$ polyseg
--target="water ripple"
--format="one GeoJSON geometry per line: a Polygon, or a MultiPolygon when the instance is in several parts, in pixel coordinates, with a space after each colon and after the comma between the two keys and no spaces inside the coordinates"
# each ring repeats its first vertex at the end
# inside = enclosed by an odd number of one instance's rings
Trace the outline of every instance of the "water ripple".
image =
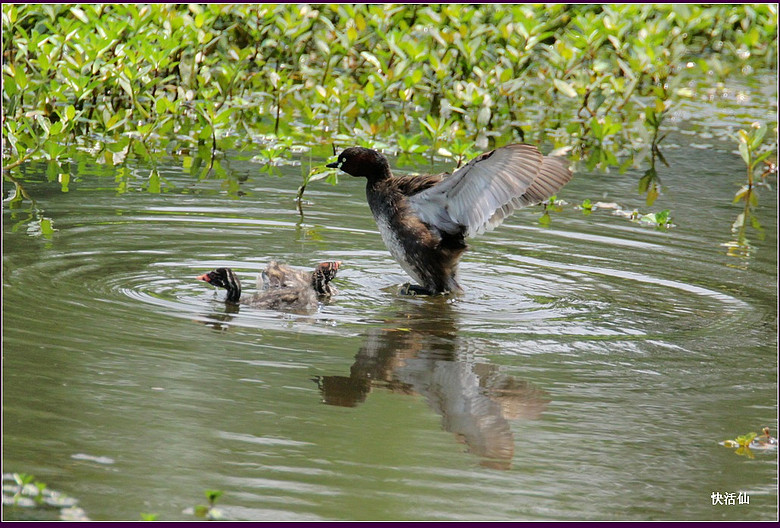
{"type": "MultiPolygon", "coordinates": [[[[632,270],[613,255],[628,249],[652,255],[669,249],[656,241],[629,239],[623,229],[597,235],[576,233],[558,229],[545,231],[541,241],[536,228],[512,226],[488,238],[465,256],[461,268],[461,281],[467,292],[450,301],[462,327],[478,333],[602,337],[657,336],[675,332],[691,333],[706,328],[723,328],[734,323],[734,313],[745,312],[746,302],[721,291],[657,275],[652,265],[632,270]]],[[[232,266],[250,291],[257,273],[273,258],[298,264],[299,255],[255,254],[246,245],[248,227],[267,227],[272,248],[282,244],[278,239],[317,226],[271,219],[224,218],[225,208],[203,206],[182,211],[183,207],[157,207],[163,216],[127,215],[109,225],[113,232],[106,233],[106,223],[100,214],[93,223],[84,218],[66,234],[74,242],[72,250],[47,253],[41,259],[29,262],[24,269],[12,269],[12,276],[39,281],[28,293],[34,298],[51,295],[54,286],[65,302],[89,308],[91,299],[119,302],[128,310],[144,306],[156,313],[211,322],[215,313],[225,312],[224,294],[194,279],[197,275],[219,266],[232,266]],[[127,249],[100,250],[108,237],[120,237],[127,249]],[[149,239],[166,234],[175,223],[176,231],[157,247],[144,247],[149,239]],[[205,223],[213,226],[204,233],[205,223]]],[[[377,240],[373,240],[373,246],[365,249],[330,249],[315,256],[319,260],[338,258],[345,262],[335,282],[340,291],[330,304],[310,318],[244,308],[229,324],[265,328],[287,321],[321,322],[319,332],[341,326],[346,331],[382,320],[385,312],[410,303],[426,303],[423,299],[402,299],[396,293],[397,286],[409,280],[377,240]]],[[[340,238],[379,238],[375,230],[335,227],[340,238]]]]}

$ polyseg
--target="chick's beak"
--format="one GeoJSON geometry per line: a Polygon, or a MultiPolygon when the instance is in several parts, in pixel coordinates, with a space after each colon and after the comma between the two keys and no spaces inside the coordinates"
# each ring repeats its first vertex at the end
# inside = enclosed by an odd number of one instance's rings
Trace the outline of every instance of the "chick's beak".
{"type": "Polygon", "coordinates": [[[210,282],[210,278],[208,273],[202,275],[197,277],[196,279],[199,280],[207,282],[210,282]]]}

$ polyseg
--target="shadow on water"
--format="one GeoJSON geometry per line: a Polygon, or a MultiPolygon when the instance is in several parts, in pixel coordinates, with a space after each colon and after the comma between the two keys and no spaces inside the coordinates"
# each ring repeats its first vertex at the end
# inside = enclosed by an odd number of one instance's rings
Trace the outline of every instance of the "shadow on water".
{"type": "Polygon", "coordinates": [[[509,423],[514,420],[539,418],[550,401],[545,392],[520,379],[501,373],[498,366],[475,360],[474,353],[479,344],[465,342],[458,334],[457,317],[448,298],[439,297],[420,300],[409,300],[379,328],[368,329],[348,375],[327,375],[314,378],[320,388],[323,403],[343,407],[354,407],[364,402],[376,387],[396,393],[423,396],[432,410],[441,416],[443,429],[454,434],[458,440],[466,445],[469,452],[479,457],[481,465],[496,469],[510,469],[514,453],[515,439],[509,423]]]}

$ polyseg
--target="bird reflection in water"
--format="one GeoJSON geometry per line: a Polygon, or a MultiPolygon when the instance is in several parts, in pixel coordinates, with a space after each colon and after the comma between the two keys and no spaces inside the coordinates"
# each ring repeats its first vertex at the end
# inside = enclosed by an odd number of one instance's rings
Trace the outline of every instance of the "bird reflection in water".
{"type": "Polygon", "coordinates": [[[379,387],[398,393],[423,396],[431,408],[442,417],[442,427],[466,445],[469,452],[479,457],[482,466],[498,469],[510,469],[515,443],[509,420],[537,419],[550,401],[545,392],[524,381],[501,372],[498,366],[474,360],[476,343],[458,337],[450,303],[444,297],[433,297],[422,302],[405,300],[404,311],[382,328],[371,329],[356,356],[348,376],[322,376],[316,378],[325,404],[346,407],[354,407],[365,401],[372,389],[379,387]]]}
{"type": "Polygon", "coordinates": [[[226,303],[221,312],[215,311],[201,314],[200,319],[195,319],[194,322],[207,326],[218,332],[226,332],[230,327],[230,323],[240,311],[239,305],[226,303]]]}

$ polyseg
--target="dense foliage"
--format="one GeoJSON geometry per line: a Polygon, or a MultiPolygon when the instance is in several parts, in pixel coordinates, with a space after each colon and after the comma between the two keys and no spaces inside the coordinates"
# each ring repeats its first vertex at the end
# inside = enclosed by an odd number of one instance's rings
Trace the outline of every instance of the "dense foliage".
{"type": "MultiPolygon", "coordinates": [[[[696,96],[690,79],[710,79],[713,85],[731,75],[748,77],[754,70],[777,67],[777,5],[494,5],[347,5],[43,4],[5,5],[3,9],[3,162],[10,169],[30,159],[65,160],[74,147],[89,150],[104,163],[121,164],[130,155],[152,160],[160,154],[178,155],[194,174],[221,173],[220,154],[229,149],[251,148],[270,171],[273,165],[292,161],[295,150],[313,149],[315,157],[330,156],[334,145],[358,144],[384,148],[392,152],[463,159],[493,145],[522,140],[552,148],[569,147],[586,168],[649,167],[638,187],[651,204],[660,191],[655,171],[664,122],[679,100],[696,96]]],[[[762,155],[760,142],[752,147],[754,161],[762,155]]]]}
{"type": "Polygon", "coordinates": [[[4,55],[3,81],[5,157],[15,160],[43,141],[44,155],[56,159],[68,138],[89,137],[117,153],[134,137],[150,148],[171,151],[214,140],[224,149],[267,133],[326,143],[357,137],[384,143],[401,152],[442,152],[443,139],[456,156],[476,142],[486,148],[488,138],[513,139],[577,146],[592,164],[615,165],[618,161],[609,143],[633,147],[635,117],[640,116],[644,142],[652,139],[674,99],[691,95],[684,83],[688,70],[720,77],[747,65],[772,66],[777,62],[775,6],[625,5],[621,6],[425,5],[250,5],[100,4],[80,5],[5,5],[3,9],[4,55]]]}

